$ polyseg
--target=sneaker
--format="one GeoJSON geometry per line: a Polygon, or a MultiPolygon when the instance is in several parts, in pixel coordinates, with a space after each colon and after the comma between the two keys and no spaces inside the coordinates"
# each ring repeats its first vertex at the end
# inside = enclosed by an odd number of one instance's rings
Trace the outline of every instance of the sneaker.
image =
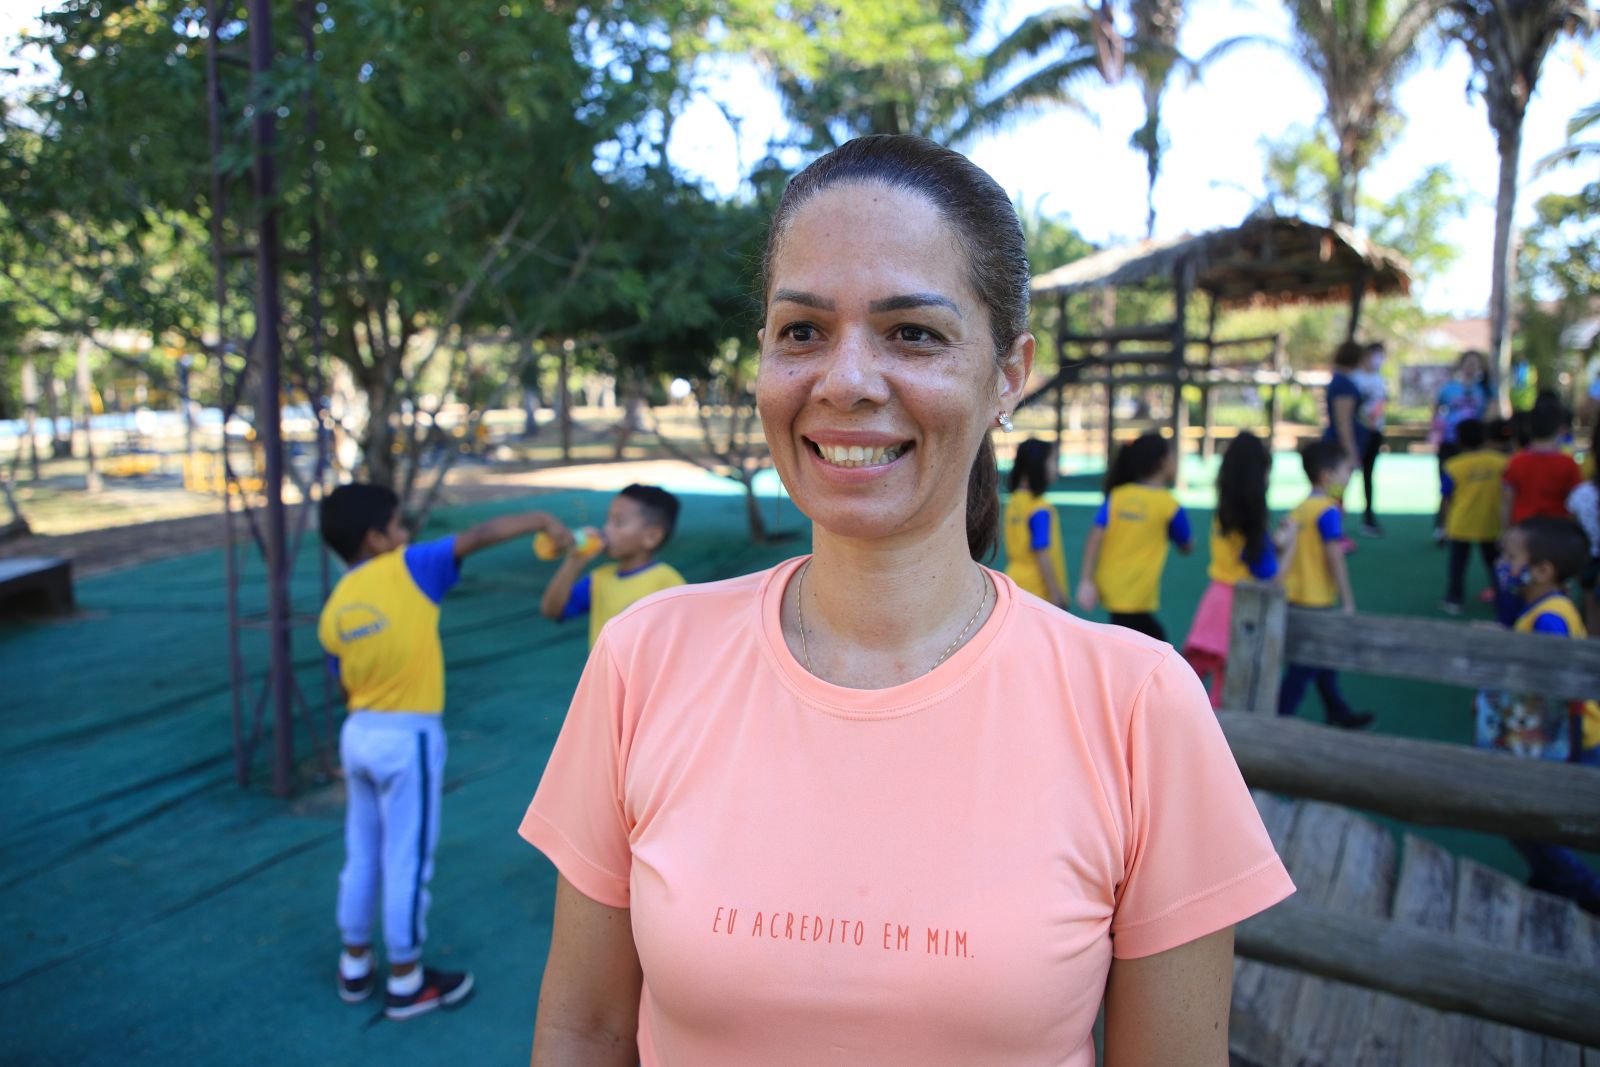
{"type": "Polygon", "coordinates": [[[390,1020],[405,1020],[438,1008],[456,1005],[466,999],[473,989],[473,975],[469,972],[443,972],[424,967],[420,989],[409,995],[398,995],[388,992],[384,1014],[390,1020]]]}
{"type": "Polygon", "coordinates": [[[1327,719],[1329,724],[1343,729],[1356,730],[1367,728],[1372,725],[1376,717],[1371,713],[1351,711],[1338,716],[1331,716],[1327,719]]]}
{"type": "Polygon", "coordinates": [[[1489,604],[1495,603],[1497,599],[1497,592],[1493,587],[1483,589],[1480,593],[1477,598],[1480,603],[1489,604]]]}
{"type": "Polygon", "coordinates": [[[369,967],[367,974],[352,979],[344,975],[342,971],[338,971],[338,989],[341,1000],[351,1004],[363,1002],[371,996],[375,983],[374,977],[377,967],[369,967]]]}
{"type": "Polygon", "coordinates": [[[1383,530],[1379,524],[1374,521],[1364,521],[1360,527],[1360,532],[1363,536],[1371,538],[1381,538],[1385,536],[1383,530]]]}
{"type": "Polygon", "coordinates": [[[1440,608],[1445,614],[1453,616],[1458,616],[1462,614],[1463,608],[1461,604],[1457,602],[1447,601],[1441,602],[1440,608]]]}

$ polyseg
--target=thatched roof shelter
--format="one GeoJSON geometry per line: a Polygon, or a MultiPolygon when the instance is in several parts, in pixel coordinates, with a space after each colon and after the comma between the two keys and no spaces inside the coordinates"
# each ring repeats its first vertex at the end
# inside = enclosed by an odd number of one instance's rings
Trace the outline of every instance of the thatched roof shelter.
{"type": "Polygon", "coordinates": [[[1033,296],[1059,296],[1091,289],[1141,284],[1156,279],[1176,279],[1182,271],[1192,270],[1190,286],[1211,295],[1222,306],[1232,308],[1300,303],[1349,302],[1358,283],[1367,295],[1408,294],[1410,286],[1409,265],[1400,255],[1373,243],[1349,227],[1340,224],[1318,225],[1294,217],[1257,217],[1238,226],[1170,239],[1145,241],[1099,252],[1033,278],[1033,296]]]}

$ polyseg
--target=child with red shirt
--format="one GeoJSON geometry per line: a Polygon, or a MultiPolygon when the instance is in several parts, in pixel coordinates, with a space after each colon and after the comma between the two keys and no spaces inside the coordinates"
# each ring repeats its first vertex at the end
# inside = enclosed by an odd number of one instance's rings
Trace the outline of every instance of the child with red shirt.
{"type": "Polygon", "coordinates": [[[1561,430],[1561,412],[1552,405],[1536,405],[1530,416],[1531,444],[1511,458],[1504,476],[1504,528],[1509,528],[1536,516],[1567,518],[1566,501],[1568,496],[1582,481],[1582,473],[1577,463],[1559,447],[1557,440],[1561,430]]]}

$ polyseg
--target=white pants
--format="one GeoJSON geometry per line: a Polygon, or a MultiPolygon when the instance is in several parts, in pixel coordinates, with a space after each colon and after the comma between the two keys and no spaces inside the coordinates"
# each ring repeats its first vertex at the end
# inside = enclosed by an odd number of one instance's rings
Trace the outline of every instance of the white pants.
{"type": "Polygon", "coordinates": [[[426,916],[430,900],[427,887],[433,873],[433,858],[439,834],[443,771],[447,748],[440,715],[360,711],[349,714],[341,730],[340,751],[347,787],[346,859],[340,878],[336,920],[345,945],[369,945],[382,891],[383,935],[390,964],[414,962],[420,958],[426,935],[426,916]]]}

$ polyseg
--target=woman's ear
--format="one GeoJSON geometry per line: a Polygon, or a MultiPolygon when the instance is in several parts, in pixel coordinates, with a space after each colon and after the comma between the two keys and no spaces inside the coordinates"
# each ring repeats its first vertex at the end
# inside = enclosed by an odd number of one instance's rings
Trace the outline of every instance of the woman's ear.
{"type": "Polygon", "coordinates": [[[997,379],[998,399],[1003,410],[1009,413],[1015,410],[1023,399],[1034,361],[1036,342],[1034,335],[1029,331],[1019,335],[1001,359],[997,379]]]}

